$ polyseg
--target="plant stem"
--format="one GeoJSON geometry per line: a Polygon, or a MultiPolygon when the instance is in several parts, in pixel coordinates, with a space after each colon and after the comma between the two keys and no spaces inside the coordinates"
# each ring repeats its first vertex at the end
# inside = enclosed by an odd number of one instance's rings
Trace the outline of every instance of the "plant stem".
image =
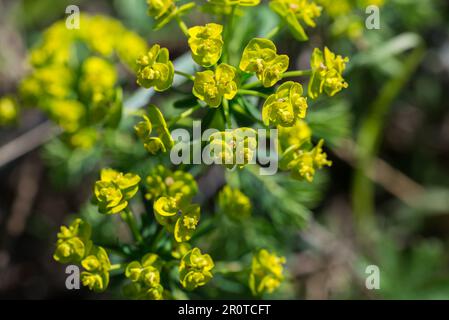
{"type": "Polygon", "coordinates": [[[195,79],[195,77],[194,76],[181,71],[175,70],[174,73],[178,75],[182,76],[192,81],[196,80],[195,79]]]}
{"type": "Polygon", "coordinates": [[[135,218],[133,214],[129,208],[126,208],[124,212],[123,212],[121,216],[123,220],[127,223],[132,233],[135,240],[135,241],[139,243],[143,241],[143,239],[138,229],[137,224],[135,218]]]}
{"type": "Polygon", "coordinates": [[[265,37],[266,39],[270,39],[274,37],[274,36],[278,34],[278,33],[281,29],[281,27],[282,26],[278,25],[276,26],[270,31],[268,33],[265,37]]]}
{"type": "MultiPolygon", "coordinates": [[[[281,77],[282,79],[291,77],[308,76],[312,74],[312,70],[308,69],[309,70],[297,70],[285,72],[281,77]]],[[[259,80],[254,82],[253,82],[242,86],[242,89],[250,89],[261,86],[262,84],[263,83],[259,80]]]]}
{"type": "Polygon", "coordinates": [[[178,24],[178,25],[183,33],[184,33],[184,35],[188,37],[188,28],[187,26],[182,19],[178,16],[176,16],[176,20],[178,24]]]}
{"type": "Polygon", "coordinates": [[[312,70],[308,69],[309,70],[297,70],[285,72],[282,76],[282,78],[295,77],[304,76],[308,76],[312,74],[312,70]]]}
{"type": "Polygon", "coordinates": [[[261,92],[255,90],[239,89],[238,92],[239,94],[244,95],[249,95],[261,97],[266,99],[268,96],[268,95],[261,92]]]}
{"type": "Polygon", "coordinates": [[[117,270],[122,268],[124,265],[122,264],[114,264],[110,266],[109,271],[117,270]]]}
{"type": "Polygon", "coordinates": [[[224,37],[224,41],[225,49],[223,53],[223,62],[228,62],[230,53],[230,38],[232,34],[234,17],[237,6],[233,5],[228,19],[224,37]]]}
{"type": "Polygon", "coordinates": [[[229,103],[227,99],[223,98],[223,103],[222,101],[223,107],[223,109],[225,120],[226,125],[227,129],[231,129],[232,127],[232,125],[229,110],[229,103]]]}
{"type": "Polygon", "coordinates": [[[189,116],[194,112],[200,108],[200,105],[196,105],[186,110],[174,118],[169,121],[167,125],[169,127],[173,126],[175,124],[180,120],[185,118],[189,116]]]}

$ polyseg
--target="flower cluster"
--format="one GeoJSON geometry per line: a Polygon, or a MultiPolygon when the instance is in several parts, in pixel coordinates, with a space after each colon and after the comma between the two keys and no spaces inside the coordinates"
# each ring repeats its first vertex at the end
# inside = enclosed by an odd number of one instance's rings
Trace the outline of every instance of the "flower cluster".
{"type": "Polygon", "coordinates": [[[207,254],[202,254],[199,248],[194,248],[186,253],[182,258],[179,267],[179,271],[181,283],[186,290],[192,290],[198,287],[206,284],[213,276],[211,271],[214,267],[214,263],[211,257],[207,254]]]}
{"type": "Polygon", "coordinates": [[[20,84],[20,96],[26,104],[35,105],[49,115],[64,131],[64,141],[72,148],[91,148],[98,139],[99,134],[92,134],[92,128],[102,134],[102,129],[117,126],[122,112],[121,89],[117,86],[118,76],[114,63],[116,55],[124,65],[132,71],[137,68],[136,60],[138,56],[148,50],[145,40],[127,29],[119,21],[103,16],[90,16],[83,13],[80,17],[80,28],[68,30],[64,21],[57,22],[47,29],[38,45],[33,48],[29,55],[32,71],[20,84]],[[78,51],[80,46],[87,50],[82,55],[78,51]]]}
{"type": "Polygon", "coordinates": [[[326,47],[324,49],[324,54],[319,48],[315,48],[312,55],[311,60],[312,76],[309,83],[309,89],[308,93],[310,98],[314,99],[324,92],[329,96],[333,96],[344,88],[348,88],[348,83],[343,79],[342,74],[345,69],[346,64],[349,60],[332,52],[326,47]]]}
{"type": "Polygon", "coordinates": [[[232,168],[237,165],[240,169],[253,161],[255,155],[255,151],[257,147],[256,133],[255,129],[242,127],[229,131],[219,132],[215,133],[210,136],[210,143],[207,147],[207,150],[211,156],[213,162],[225,165],[228,168],[232,168]]]}
{"type": "Polygon", "coordinates": [[[160,282],[160,273],[163,263],[163,261],[159,258],[157,254],[149,253],[142,257],[141,261],[132,261],[126,266],[125,273],[126,277],[131,280],[131,283],[125,286],[123,290],[125,295],[131,298],[138,299],[160,300],[164,298],[164,289],[160,282]]]}
{"type": "Polygon", "coordinates": [[[297,40],[302,41],[308,40],[308,38],[301,23],[308,25],[306,26],[315,27],[316,25],[314,19],[318,18],[321,14],[322,8],[313,1],[307,0],[270,0],[270,8],[279,15],[289,28],[292,34],[297,40]]]}
{"type": "Polygon", "coordinates": [[[280,85],[274,94],[270,95],[266,100],[263,106],[262,113],[262,118],[265,125],[278,125],[284,127],[291,127],[299,119],[306,117],[307,103],[306,98],[302,97],[303,89],[301,84],[292,81],[288,81],[280,85]]]}
{"type": "Polygon", "coordinates": [[[122,212],[127,208],[129,200],[137,193],[140,180],[140,176],[130,173],[124,174],[112,169],[102,169],[100,176],[100,180],[96,181],[94,189],[95,199],[97,203],[99,212],[105,214],[116,214],[122,212]]]}
{"type": "Polygon", "coordinates": [[[62,225],[57,236],[58,238],[55,251],[53,257],[57,262],[64,263],[80,263],[84,270],[81,274],[81,281],[83,285],[96,292],[104,291],[108,287],[109,281],[109,272],[111,265],[108,255],[104,248],[94,245],[90,239],[91,233],[91,226],[86,222],[78,218],[73,221],[68,227],[62,225]]]}
{"type": "Polygon", "coordinates": [[[281,78],[283,73],[288,69],[289,61],[289,57],[286,55],[278,55],[275,44],[271,40],[259,38],[256,38],[251,40],[245,48],[240,63],[239,68],[243,71],[249,73],[256,73],[257,77],[262,83],[264,87],[270,87],[276,84],[281,78]]]}
{"type": "Polygon", "coordinates": [[[185,242],[190,240],[199,223],[200,215],[200,207],[196,204],[185,204],[178,200],[180,198],[172,197],[161,197],[154,202],[154,212],[156,220],[169,231],[173,233],[175,241],[180,242],[185,242]]]}
{"type": "Polygon", "coordinates": [[[153,105],[149,105],[147,109],[148,111],[148,115],[142,115],[142,120],[136,124],[134,128],[137,135],[144,143],[144,148],[150,153],[154,155],[161,151],[164,152],[168,151],[173,146],[174,142],[170,134],[168,127],[164,118],[162,114],[158,108],[153,105]],[[154,129],[157,135],[152,135],[153,129],[154,129]]]}
{"type": "Polygon", "coordinates": [[[188,29],[189,38],[188,43],[191,49],[193,58],[196,63],[204,67],[209,67],[215,65],[221,57],[223,44],[222,36],[223,26],[215,23],[210,23],[203,26],[196,26],[188,29]]]}
{"type": "Polygon", "coordinates": [[[251,270],[249,281],[250,288],[254,295],[259,296],[265,293],[272,293],[281,283],[283,279],[283,265],[285,262],[285,258],[271,253],[264,249],[262,249],[255,254],[252,259],[251,270]]]}
{"type": "Polygon", "coordinates": [[[196,97],[205,102],[211,107],[214,108],[220,106],[223,98],[229,100],[233,99],[237,92],[236,73],[236,68],[224,63],[219,65],[218,65],[215,71],[208,70],[196,73],[195,76],[193,88],[193,93],[196,97]]]}
{"type": "Polygon", "coordinates": [[[167,168],[159,164],[145,179],[145,184],[146,192],[145,196],[147,200],[152,200],[157,199],[163,196],[168,197],[175,197],[181,203],[189,203],[198,190],[197,184],[193,176],[189,173],[179,170],[173,172],[167,168]]]}
{"type": "Polygon", "coordinates": [[[231,219],[235,221],[241,221],[246,219],[251,216],[252,206],[250,199],[243,193],[238,189],[231,188],[228,184],[221,191],[218,196],[218,202],[219,212],[227,216],[231,219]]]}
{"type": "Polygon", "coordinates": [[[154,87],[155,91],[163,91],[168,89],[172,85],[174,74],[174,68],[172,63],[169,58],[169,52],[166,48],[162,48],[156,44],[151,47],[147,54],[141,55],[137,61],[138,66],[137,73],[137,83],[146,88],[154,87]]]}

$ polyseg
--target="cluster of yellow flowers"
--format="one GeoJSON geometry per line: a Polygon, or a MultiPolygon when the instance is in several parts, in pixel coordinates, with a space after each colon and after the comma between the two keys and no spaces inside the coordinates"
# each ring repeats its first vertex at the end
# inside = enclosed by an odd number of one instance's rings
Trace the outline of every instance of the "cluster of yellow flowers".
{"type": "MultiPolygon", "coordinates": [[[[155,43],[148,49],[138,36],[125,30],[118,22],[104,18],[84,16],[82,23],[88,23],[92,34],[86,34],[86,28],[58,44],[50,41],[61,36],[61,25],[55,25],[46,33],[43,44],[33,52],[32,59],[35,71],[22,85],[23,93],[33,98],[44,99],[39,102],[65,131],[84,137],[97,137],[86,124],[102,122],[122,97],[117,86],[118,76],[110,57],[114,52],[136,73],[137,85],[159,91],[168,90],[172,85],[175,74],[186,77],[192,83],[192,97],[198,98],[197,105],[167,122],[158,106],[151,105],[137,114],[140,118],[134,127],[135,133],[151,156],[166,153],[175,145],[169,130],[180,119],[189,115],[200,106],[209,112],[213,108],[222,111],[226,130],[211,134],[208,146],[212,158],[228,168],[242,168],[256,159],[257,131],[249,127],[233,127],[231,116],[237,100],[249,95],[264,98],[259,124],[279,129],[280,169],[290,171],[293,178],[311,182],[317,169],[332,165],[323,151],[323,139],[313,146],[312,132],[305,121],[309,99],[315,99],[322,95],[333,96],[349,86],[342,76],[348,59],[334,53],[326,47],[322,50],[315,48],[311,58],[311,70],[289,71],[289,56],[279,53],[274,42],[267,38],[254,38],[244,47],[238,66],[231,66],[228,49],[232,18],[239,6],[257,6],[260,0],[210,0],[208,7],[229,17],[227,26],[214,23],[188,28],[181,17],[196,5],[192,2],[177,7],[175,0],[148,0],[148,14],[155,19],[155,30],[175,20],[186,37],[194,61],[200,68],[193,74],[187,74],[174,68],[168,49],[155,43]],[[98,56],[86,58],[81,66],[79,79],[75,79],[69,63],[71,46],[75,38],[82,39],[98,56]],[[310,74],[310,80],[305,95],[302,83],[282,79],[310,74]],[[44,87],[48,92],[45,99],[36,93],[37,87],[44,87]]],[[[192,245],[200,223],[201,207],[193,202],[199,188],[192,174],[158,165],[145,177],[130,173],[124,173],[111,169],[103,169],[94,187],[94,202],[102,215],[118,214],[128,224],[134,238],[139,259],[131,255],[133,261],[125,261],[117,267],[111,264],[106,250],[91,243],[89,224],[78,218],[68,227],[61,227],[54,257],[60,263],[79,262],[84,269],[83,284],[92,290],[101,291],[108,286],[110,270],[122,269],[128,281],[123,290],[126,296],[138,299],[172,299],[169,282],[175,266],[180,286],[189,291],[205,285],[213,278],[214,262],[211,257],[192,245]],[[152,207],[155,222],[151,231],[146,230],[143,220],[140,227],[130,205],[139,192],[152,207]]],[[[257,296],[273,292],[283,282],[285,258],[260,248],[253,256],[248,281],[252,293],[257,296]]],[[[304,30],[305,26],[314,27],[323,7],[310,0],[270,0],[270,8],[279,15],[296,39],[303,41],[308,38],[304,30]]],[[[217,196],[217,212],[238,223],[251,217],[253,209],[250,199],[237,188],[225,185],[217,196]]],[[[81,146],[89,145],[82,138],[71,138],[72,143],[81,146]]]]}
{"type": "Polygon", "coordinates": [[[120,119],[122,105],[121,88],[117,85],[118,75],[115,65],[115,56],[132,71],[138,70],[136,60],[140,55],[148,50],[144,39],[127,29],[119,22],[111,18],[100,16],[91,16],[83,14],[80,17],[80,28],[68,30],[64,21],[57,22],[47,29],[38,45],[32,49],[29,56],[32,72],[20,83],[20,95],[24,103],[37,106],[46,113],[63,129],[67,136],[66,140],[71,147],[89,149],[99,139],[94,129],[98,124],[108,127],[117,125],[117,119],[120,119]],[[79,51],[88,49],[88,55],[79,51]]]}
{"type": "Polygon", "coordinates": [[[96,292],[104,291],[107,287],[109,282],[109,272],[111,265],[108,255],[104,248],[94,245],[90,239],[91,233],[91,228],[89,224],[78,218],[73,221],[68,227],[62,226],[57,236],[58,240],[56,244],[56,249],[53,258],[60,263],[79,263],[85,269],[81,274],[81,280],[83,285],[96,292]]]}

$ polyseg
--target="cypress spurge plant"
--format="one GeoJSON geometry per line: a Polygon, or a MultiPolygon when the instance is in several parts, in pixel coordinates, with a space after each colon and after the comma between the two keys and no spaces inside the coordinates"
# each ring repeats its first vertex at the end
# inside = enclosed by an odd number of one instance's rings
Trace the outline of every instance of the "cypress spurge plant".
{"type": "MultiPolygon", "coordinates": [[[[213,283],[216,277],[229,277],[245,285],[247,292],[259,297],[273,292],[288,278],[284,270],[285,258],[272,250],[250,247],[245,254],[233,257],[232,266],[207,252],[207,237],[220,232],[220,225],[214,225],[210,216],[202,213],[203,207],[196,201],[199,190],[193,168],[186,166],[172,167],[167,165],[170,151],[178,142],[173,140],[170,131],[200,108],[207,119],[212,114],[222,115],[222,122],[205,121],[210,129],[213,122],[217,130],[206,144],[222,151],[210,154],[230,169],[243,170],[257,155],[256,128],[278,129],[278,148],[280,169],[291,173],[291,178],[306,182],[313,182],[316,171],[331,164],[323,150],[324,140],[314,144],[311,130],[307,124],[308,102],[321,96],[332,97],[348,86],[342,75],[348,59],[334,53],[328,47],[313,50],[309,70],[292,70],[292,59],[278,48],[272,38],[286,26],[298,41],[307,41],[306,27],[313,27],[323,8],[311,0],[271,0],[269,6],[280,18],[280,24],[265,37],[254,37],[240,50],[239,57],[229,48],[233,34],[239,32],[238,15],[243,10],[257,10],[258,0],[211,0],[203,9],[221,19],[204,25],[187,26],[183,18],[196,6],[193,2],[181,5],[172,0],[148,0],[148,13],[155,21],[155,29],[159,29],[170,23],[176,23],[184,35],[197,71],[191,74],[175,68],[169,49],[155,43],[148,47],[145,41],[113,19],[97,16],[83,16],[82,28],[67,36],[62,23],[56,23],[46,31],[42,42],[30,53],[33,71],[21,84],[21,99],[34,103],[62,128],[62,142],[70,148],[88,150],[101,143],[108,131],[117,130],[122,118],[122,92],[115,64],[122,63],[134,74],[138,85],[144,88],[170,92],[175,74],[186,79],[191,91],[190,97],[196,102],[179,115],[167,119],[162,109],[153,104],[134,113],[126,113],[128,122],[134,121],[134,142],[147,152],[146,160],[150,169],[143,173],[134,171],[135,163],[114,168],[114,161],[101,170],[92,189],[92,202],[99,213],[110,219],[118,217],[126,223],[133,238],[130,242],[113,248],[94,241],[96,237],[87,221],[77,218],[68,226],[62,226],[57,240],[54,257],[57,262],[82,266],[82,284],[95,292],[105,291],[112,281],[122,281],[123,295],[138,299],[163,299],[195,297],[213,283]],[[71,54],[74,45],[81,42],[89,53],[80,59],[77,67],[71,54]],[[239,126],[238,113],[243,113],[250,123],[248,127],[239,126]],[[244,107],[251,103],[256,108],[258,115],[244,107]],[[146,212],[139,216],[137,208],[146,208],[146,212]],[[296,82],[291,79],[301,77],[304,81],[296,82]],[[304,85],[307,76],[309,85],[304,85]]],[[[240,190],[238,182],[224,186],[216,196],[216,213],[243,233],[251,219],[263,220],[244,190],[240,190]]]]}

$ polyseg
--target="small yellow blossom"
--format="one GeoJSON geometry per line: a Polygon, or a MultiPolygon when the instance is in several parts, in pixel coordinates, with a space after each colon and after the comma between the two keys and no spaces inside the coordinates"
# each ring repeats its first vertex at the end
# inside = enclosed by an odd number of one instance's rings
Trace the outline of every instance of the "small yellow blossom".
{"type": "Polygon", "coordinates": [[[206,102],[209,106],[215,108],[220,106],[223,98],[229,100],[233,99],[237,92],[236,73],[236,69],[228,64],[223,63],[216,67],[215,71],[208,70],[201,72],[197,72],[195,75],[193,90],[194,95],[201,100],[206,102]]]}
{"type": "Polygon", "coordinates": [[[210,255],[206,254],[202,254],[199,248],[194,248],[186,253],[181,260],[179,267],[180,281],[183,287],[188,290],[192,290],[198,287],[206,284],[213,276],[211,271],[214,267],[214,263],[210,255]]]}
{"type": "Polygon", "coordinates": [[[296,146],[296,145],[300,146],[304,143],[310,140],[311,136],[312,136],[312,132],[310,128],[304,120],[299,119],[292,127],[288,127],[278,126],[278,136],[282,149],[284,150],[292,146],[296,146]]]}
{"type": "Polygon", "coordinates": [[[111,266],[107,252],[103,248],[98,246],[94,246],[89,253],[89,255],[82,260],[81,263],[82,267],[86,270],[81,273],[81,281],[83,285],[96,292],[100,292],[104,291],[108,287],[109,281],[109,270],[111,266]]]}
{"type": "Polygon", "coordinates": [[[189,38],[188,43],[191,49],[194,61],[200,65],[205,67],[209,67],[216,64],[221,57],[223,44],[222,36],[223,26],[215,23],[210,23],[203,26],[196,26],[188,29],[189,38]]]}
{"type": "Polygon", "coordinates": [[[251,267],[251,271],[249,279],[249,285],[252,292],[255,296],[259,296],[265,293],[271,293],[279,287],[284,278],[283,273],[283,265],[285,262],[285,257],[280,257],[263,249],[262,249],[253,256],[251,267]]]}
{"type": "Polygon", "coordinates": [[[346,64],[349,60],[347,57],[343,58],[342,56],[334,54],[326,46],[324,49],[324,54],[319,48],[315,48],[312,54],[311,61],[312,75],[310,80],[308,93],[310,98],[314,99],[324,92],[329,96],[333,96],[344,88],[348,88],[348,84],[342,76],[343,71],[345,70],[346,64]]]}
{"type": "Polygon", "coordinates": [[[61,226],[60,231],[57,235],[58,239],[56,244],[56,248],[53,259],[61,263],[72,263],[79,262],[88,252],[92,244],[90,240],[91,232],[91,228],[89,224],[81,219],[77,218],[68,227],[64,226],[61,226]]]}
{"type": "Polygon", "coordinates": [[[264,87],[270,87],[272,86],[281,79],[283,73],[288,69],[289,59],[287,55],[278,55],[276,47],[271,40],[259,38],[253,38],[245,48],[240,63],[239,68],[243,71],[249,73],[256,73],[257,77],[262,83],[264,87]]]}
{"type": "Polygon", "coordinates": [[[148,88],[154,87],[156,91],[163,91],[168,89],[172,85],[174,74],[174,68],[172,63],[169,59],[169,51],[165,48],[161,48],[157,43],[150,48],[147,54],[141,56],[137,62],[138,66],[137,75],[137,83],[141,86],[148,88]]]}
{"type": "Polygon", "coordinates": [[[262,113],[262,118],[266,126],[273,125],[278,125],[286,127],[293,126],[298,119],[305,117],[307,108],[307,101],[302,95],[303,93],[303,89],[301,84],[292,81],[288,81],[279,86],[279,87],[274,94],[270,95],[266,100],[263,106],[262,113]]]}
{"type": "Polygon", "coordinates": [[[4,125],[8,125],[14,123],[17,119],[18,114],[18,110],[16,102],[13,98],[9,97],[4,97],[0,98],[0,126],[4,125]]]}

